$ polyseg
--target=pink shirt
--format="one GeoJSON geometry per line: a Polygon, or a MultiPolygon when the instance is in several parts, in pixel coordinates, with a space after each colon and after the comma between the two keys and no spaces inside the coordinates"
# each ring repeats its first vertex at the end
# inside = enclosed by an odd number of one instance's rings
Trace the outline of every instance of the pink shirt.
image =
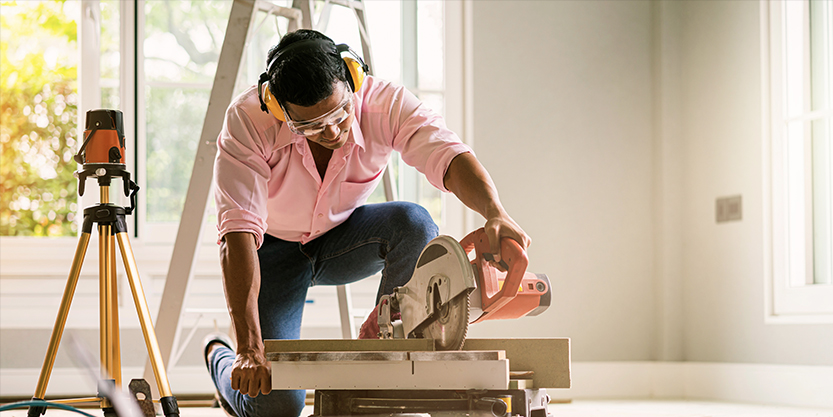
{"type": "Polygon", "coordinates": [[[227,110],[223,128],[217,141],[218,149],[214,166],[215,192],[220,239],[227,233],[242,231],[254,234],[259,249],[265,232],[283,240],[307,243],[345,221],[356,208],[364,204],[381,179],[392,150],[400,152],[404,161],[425,175],[431,184],[444,192],[443,178],[452,159],[459,154],[472,151],[445,124],[441,117],[429,109],[405,88],[367,76],[360,91],[354,95],[355,118],[345,145],[333,152],[323,182],[319,175],[306,139],[293,133],[271,114],[261,111],[256,86],[251,87],[235,99],[227,110]]]}

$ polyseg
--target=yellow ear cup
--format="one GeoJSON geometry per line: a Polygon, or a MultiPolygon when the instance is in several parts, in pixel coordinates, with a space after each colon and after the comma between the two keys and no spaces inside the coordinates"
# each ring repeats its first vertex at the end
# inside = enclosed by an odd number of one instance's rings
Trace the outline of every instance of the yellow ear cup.
{"type": "Polygon", "coordinates": [[[268,82],[261,85],[262,91],[262,97],[263,101],[272,115],[282,122],[285,122],[285,116],[281,107],[278,102],[272,94],[268,86],[268,82]]]}
{"type": "Polygon", "coordinates": [[[354,88],[353,92],[357,92],[360,90],[365,77],[365,72],[360,63],[354,59],[350,57],[344,57],[343,59],[348,68],[349,73],[351,77],[354,88]]]}

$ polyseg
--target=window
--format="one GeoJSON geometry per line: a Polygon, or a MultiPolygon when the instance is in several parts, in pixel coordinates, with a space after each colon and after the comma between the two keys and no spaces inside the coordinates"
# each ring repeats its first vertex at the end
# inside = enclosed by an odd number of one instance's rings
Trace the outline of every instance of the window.
{"type": "MultiPolygon", "coordinates": [[[[140,237],[146,241],[167,243],[174,240],[188,188],[194,160],[232,3],[227,1],[216,1],[138,2],[140,29],[137,34],[138,62],[138,106],[136,114],[139,126],[137,154],[142,155],[137,175],[144,191],[144,210],[140,210],[140,237]]],[[[206,240],[215,241],[216,235],[212,238],[213,227],[204,227],[206,240]]]]}
{"type": "MultiPolygon", "coordinates": [[[[138,175],[144,181],[145,205],[142,239],[166,242],[173,241],[187,190],[197,144],[220,51],[231,2],[217,0],[194,2],[144,2],[139,47],[141,51],[139,81],[139,147],[137,154],[142,155],[138,175]]],[[[374,50],[373,73],[379,77],[403,84],[439,112],[443,112],[442,17],[442,2],[436,1],[365,2],[369,33],[374,50]],[[417,44],[417,31],[422,42],[417,44]]],[[[265,53],[287,30],[287,21],[260,13],[254,20],[254,36],[247,47],[236,89],[238,93],[256,81],[265,66],[265,53]]],[[[419,174],[396,157],[392,164],[400,199],[418,202],[426,206],[437,221],[441,223],[442,195],[419,174]]],[[[340,43],[347,43],[359,54],[363,53],[360,33],[353,10],[343,7],[332,7],[326,27],[319,23],[322,3],[316,3],[316,27],[340,43]]],[[[368,201],[384,201],[384,187],[380,187],[368,201]]],[[[215,241],[213,233],[205,233],[207,241],[215,241]]],[[[289,1],[275,3],[289,6],[289,1]]],[[[215,231],[210,225],[203,230],[215,231]]]]}
{"type": "MultiPolygon", "coordinates": [[[[3,30],[16,36],[2,37],[3,119],[0,140],[2,147],[3,185],[0,189],[0,235],[74,236],[82,209],[99,201],[91,181],[83,198],[76,198],[77,180],[71,176],[76,167],[71,157],[78,145],[76,140],[85,117],[77,109],[112,108],[124,111],[129,170],[140,185],[139,206],[132,229],[143,241],[173,243],[187,190],[197,144],[232,2],[225,0],[163,2],[149,1],[88,0],[73,2],[47,1],[3,2],[3,30]],[[42,68],[44,71],[18,71],[23,68],[42,68]]],[[[374,75],[405,85],[429,106],[444,114],[443,55],[443,5],[440,0],[394,2],[366,1],[369,32],[374,50],[374,75]]],[[[237,92],[254,82],[262,70],[265,52],[286,33],[286,19],[267,18],[263,13],[254,20],[258,30],[248,47],[237,84],[237,92]]],[[[421,203],[441,222],[443,195],[396,156],[392,165],[400,198],[421,203]]],[[[318,28],[339,42],[347,43],[361,55],[363,49],[352,9],[334,6],[327,26],[318,28]]],[[[130,205],[113,186],[110,199],[117,204],[130,205]]],[[[384,193],[381,186],[369,201],[384,201],[384,193]]],[[[316,13],[321,13],[323,2],[315,2],[316,13]]],[[[291,0],[275,2],[288,7],[291,0]]]]}
{"type": "Polygon", "coordinates": [[[833,147],[831,143],[833,115],[831,75],[833,71],[833,4],[826,1],[792,1],[762,2],[764,20],[762,25],[769,33],[765,34],[768,46],[765,51],[764,73],[769,75],[769,113],[768,122],[771,177],[771,234],[769,238],[772,265],[770,316],[815,321],[833,321],[833,204],[833,147]]]}
{"type": "Polygon", "coordinates": [[[0,236],[74,236],[77,230],[75,219],[78,209],[72,155],[78,144],[78,134],[76,128],[78,107],[77,76],[78,63],[76,29],[79,12],[79,2],[7,2],[2,3],[0,47],[0,176],[0,236]]]}
{"type": "MultiPolygon", "coordinates": [[[[441,0],[405,0],[401,1],[366,1],[369,32],[374,50],[373,75],[404,86],[422,100],[425,105],[445,117],[446,98],[445,89],[445,3],[441,0]],[[390,18],[399,15],[399,20],[390,18]]],[[[441,229],[446,223],[446,208],[445,194],[433,187],[423,175],[403,163],[399,154],[395,152],[390,164],[399,200],[416,202],[427,209],[441,229]]],[[[345,8],[334,8],[326,31],[328,35],[352,46],[357,52],[361,53],[360,35],[349,10],[345,8]]],[[[369,203],[384,202],[386,197],[381,183],[368,199],[369,203]]]]}

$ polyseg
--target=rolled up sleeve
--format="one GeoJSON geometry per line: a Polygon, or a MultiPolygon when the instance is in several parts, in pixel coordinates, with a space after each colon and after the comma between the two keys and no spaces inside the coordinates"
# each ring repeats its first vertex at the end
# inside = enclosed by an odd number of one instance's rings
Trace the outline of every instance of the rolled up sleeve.
{"type": "Polygon", "coordinates": [[[221,241],[225,235],[232,232],[250,232],[255,236],[258,249],[261,245],[267,226],[267,216],[268,182],[271,172],[262,133],[258,132],[253,122],[241,108],[233,106],[227,110],[223,127],[217,142],[218,149],[215,159],[214,169],[215,187],[214,195],[217,210],[219,237],[221,241]]]}
{"type": "Polygon", "coordinates": [[[447,128],[442,117],[429,108],[405,88],[398,88],[393,97],[390,104],[390,128],[393,139],[393,148],[401,154],[403,161],[425,175],[429,182],[438,189],[445,192],[450,192],[443,184],[445,174],[452,160],[458,155],[465,153],[473,153],[472,149],[463,143],[455,133],[447,128]]]}

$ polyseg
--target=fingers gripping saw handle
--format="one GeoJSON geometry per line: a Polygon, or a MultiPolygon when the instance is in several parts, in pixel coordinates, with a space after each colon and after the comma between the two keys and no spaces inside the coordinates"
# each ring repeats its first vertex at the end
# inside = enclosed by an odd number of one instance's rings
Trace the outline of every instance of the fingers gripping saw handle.
{"type": "Polygon", "coordinates": [[[528,256],[519,243],[513,239],[506,237],[502,238],[500,244],[501,266],[507,271],[501,288],[499,281],[501,273],[488,262],[494,260],[490,247],[488,236],[482,227],[472,232],[459,242],[467,254],[474,250],[476,258],[471,262],[478,276],[478,283],[481,287],[482,307],[484,313],[494,312],[504,307],[517,296],[529,262],[528,256]]]}

